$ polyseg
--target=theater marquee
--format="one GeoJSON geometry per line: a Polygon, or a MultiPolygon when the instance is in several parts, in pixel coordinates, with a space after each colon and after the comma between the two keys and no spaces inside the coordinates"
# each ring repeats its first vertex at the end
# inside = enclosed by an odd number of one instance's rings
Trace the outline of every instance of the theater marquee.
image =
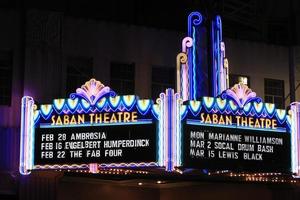
{"type": "Polygon", "coordinates": [[[182,143],[183,159],[182,165],[186,168],[195,168],[219,170],[244,171],[261,172],[291,172],[291,128],[289,118],[285,110],[275,109],[274,104],[263,103],[246,85],[238,84],[232,88],[224,92],[219,98],[205,97],[200,101],[188,101],[182,107],[183,111],[182,119],[183,145],[182,143]]]}
{"type": "Polygon", "coordinates": [[[159,137],[158,112],[152,101],[148,99],[141,100],[137,97],[133,95],[121,96],[116,96],[115,93],[94,79],[87,82],[73,94],[71,94],[69,99],[55,99],[52,104],[40,105],[39,110],[30,97],[24,97],[22,106],[23,116],[22,121],[21,162],[20,169],[21,173],[27,173],[28,170],[41,169],[84,169],[92,166],[101,167],[154,167],[158,166],[158,145],[159,137]]]}
{"type": "Polygon", "coordinates": [[[160,94],[155,103],[149,99],[140,99],[134,95],[118,96],[108,87],[93,79],[85,83],[66,99],[54,99],[52,104],[35,105],[33,98],[28,96],[22,97],[21,120],[20,174],[28,174],[33,170],[58,170],[62,169],[73,170],[83,170],[96,173],[103,168],[138,168],[143,167],[159,173],[165,170],[170,172],[189,171],[222,170],[237,172],[276,172],[300,176],[300,102],[291,103],[288,110],[276,109],[274,104],[265,103],[246,85],[239,83],[229,89],[229,70],[228,61],[225,56],[225,45],[222,39],[222,24],[220,16],[205,18],[198,12],[192,12],[188,17],[188,35],[182,41],[182,48],[176,59],[176,92],[172,89],[168,89],[160,94]]]}
{"type": "Polygon", "coordinates": [[[149,99],[140,100],[135,95],[116,96],[114,92],[94,79],[87,82],[67,99],[55,99],[52,104],[40,105],[38,110],[31,97],[24,97],[22,106],[21,155],[20,169],[21,173],[26,174],[32,170],[59,169],[97,169],[103,167],[163,167],[168,171],[172,171],[178,168],[197,168],[201,169],[264,172],[279,172],[288,173],[292,171],[292,137],[291,118],[285,110],[275,109],[274,104],[262,103],[247,86],[239,84],[223,93],[219,98],[203,97],[202,101],[187,101],[183,103],[178,94],[174,94],[173,90],[169,89],[159,97],[156,105],[149,99]]]}

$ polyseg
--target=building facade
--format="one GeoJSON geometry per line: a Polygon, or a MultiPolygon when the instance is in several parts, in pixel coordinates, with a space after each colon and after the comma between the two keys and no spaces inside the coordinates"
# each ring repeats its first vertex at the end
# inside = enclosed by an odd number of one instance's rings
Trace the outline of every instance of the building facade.
{"type": "MultiPolygon", "coordinates": [[[[20,113],[21,97],[25,95],[32,96],[39,103],[51,102],[54,97],[66,98],[86,81],[93,77],[110,87],[119,94],[135,94],[143,98],[150,98],[154,100],[167,88],[176,88],[176,55],[181,51],[181,41],[187,34],[174,31],[92,20],[69,17],[57,12],[30,10],[25,13],[26,19],[26,27],[23,23],[23,14],[15,11],[0,12],[0,25],[7,28],[0,33],[0,67],[1,71],[0,100],[0,173],[4,180],[0,185],[0,191],[7,194],[20,192],[20,199],[55,199],[57,179],[61,177],[61,173],[37,175],[30,178],[19,177],[18,172],[19,159],[20,121],[20,113]],[[47,188],[48,192],[41,194],[35,194],[39,187],[47,188]]],[[[225,38],[226,50],[226,56],[229,60],[230,86],[240,81],[246,84],[267,102],[274,103],[279,107],[285,108],[290,104],[289,97],[289,47],[225,38]]],[[[300,100],[300,91],[298,87],[300,82],[300,47],[295,47],[295,52],[296,101],[300,100]]],[[[59,198],[69,198],[59,189],[59,198]]],[[[173,189],[166,188],[161,195],[168,193],[173,189]]],[[[64,187],[68,189],[67,178],[64,187]]],[[[267,190],[266,196],[270,195],[267,190]]]]}

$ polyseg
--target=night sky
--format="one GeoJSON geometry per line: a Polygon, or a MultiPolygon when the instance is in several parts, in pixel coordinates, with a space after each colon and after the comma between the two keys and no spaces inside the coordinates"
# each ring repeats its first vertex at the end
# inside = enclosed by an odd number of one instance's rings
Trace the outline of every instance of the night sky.
{"type": "Polygon", "coordinates": [[[149,1],[131,0],[121,1],[117,0],[103,1],[60,0],[46,0],[42,1],[34,0],[17,0],[13,1],[7,0],[1,0],[0,5],[1,9],[18,9],[22,8],[29,9],[38,9],[62,12],[67,16],[71,16],[83,18],[87,18],[143,26],[174,30],[186,32],[186,18],[191,11],[199,11],[206,16],[221,15],[223,22],[223,28],[224,36],[233,38],[264,42],[274,44],[287,45],[300,43],[294,40],[297,31],[295,15],[299,15],[299,3],[294,0],[283,1],[275,0],[199,0],[173,1],[149,1]]]}

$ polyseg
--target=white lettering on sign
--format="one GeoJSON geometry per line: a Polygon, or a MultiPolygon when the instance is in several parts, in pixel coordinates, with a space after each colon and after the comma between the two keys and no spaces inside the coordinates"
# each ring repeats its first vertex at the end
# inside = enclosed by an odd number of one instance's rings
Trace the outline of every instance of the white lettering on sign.
{"type": "Polygon", "coordinates": [[[131,149],[150,148],[150,139],[115,139],[114,140],[115,136],[111,137],[109,133],[102,131],[97,132],[79,132],[67,133],[63,132],[53,133],[40,133],[40,143],[39,148],[41,152],[40,159],[45,160],[59,160],[71,158],[96,158],[123,157],[124,155],[125,149],[131,149]]]}

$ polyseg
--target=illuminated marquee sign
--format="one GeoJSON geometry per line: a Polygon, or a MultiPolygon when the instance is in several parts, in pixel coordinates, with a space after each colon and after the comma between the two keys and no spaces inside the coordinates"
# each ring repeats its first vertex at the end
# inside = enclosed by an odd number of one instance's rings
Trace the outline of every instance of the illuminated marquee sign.
{"type": "Polygon", "coordinates": [[[41,105],[38,110],[31,97],[23,97],[22,102],[21,147],[20,173],[27,174],[34,169],[88,169],[93,172],[102,167],[164,167],[168,171],[173,171],[177,168],[194,168],[216,170],[267,172],[294,172],[296,164],[295,160],[297,145],[294,141],[295,125],[294,115],[288,114],[286,110],[275,109],[274,104],[262,103],[248,87],[242,84],[238,84],[223,93],[221,97],[203,97],[201,101],[189,101],[183,102],[178,93],[174,93],[173,89],[167,89],[165,93],[161,93],[156,105],[150,100],[140,100],[135,96],[116,96],[108,89],[100,95],[96,95],[101,91],[105,90],[105,86],[95,87],[101,83],[92,79],[66,99],[54,99],[53,104],[41,105]]]}
{"type": "Polygon", "coordinates": [[[291,132],[287,114],[285,110],[275,109],[274,104],[262,103],[246,85],[238,84],[233,88],[224,92],[221,98],[204,97],[202,101],[189,101],[185,108],[186,109],[183,116],[184,121],[182,126],[183,130],[183,166],[190,168],[212,169],[240,171],[250,171],[261,172],[265,171],[272,172],[291,172],[291,132]],[[251,98],[245,99],[250,94],[251,98]]]}
{"type": "Polygon", "coordinates": [[[222,24],[221,19],[218,15],[209,21],[198,12],[192,12],[188,18],[188,36],[182,40],[182,49],[176,58],[176,75],[177,79],[176,92],[172,89],[167,89],[165,93],[161,93],[155,104],[149,99],[140,100],[136,95],[117,96],[110,89],[94,79],[87,82],[67,99],[54,99],[53,104],[35,105],[33,98],[26,96],[22,98],[21,119],[20,174],[29,174],[31,170],[56,169],[87,169],[94,174],[102,167],[156,167],[163,167],[167,171],[190,168],[216,170],[267,172],[291,172],[295,175],[300,176],[300,102],[291,103],[289,111],[274,108],[274,104],[263,103],[247,86],[240,83],[229,89],[229,68],[228,61],[225,56],[225,45],[222,39],[222,24]]]}
{"type": "Polygon", "coordinates": [[[30,170],[35,169],[80,169],[90,168],[90,165],[98,165],[98,167],[153,167],[158,166],[159,154],[158,156],[159,126],[158,121],[159,113],[156,105],[149,99],[140,100],[135,95],[120,96],[116,96],[113,91],[103,85],[98,81],[92,79],[87,82],[73,94],[71,94],[69,99],[54,99],[53,104],[41,105],[38,110],[30,97],[23,97],[22,139],[21,142],[21,160],[20,169],[21,173],[26,173],[30,170]]]}

